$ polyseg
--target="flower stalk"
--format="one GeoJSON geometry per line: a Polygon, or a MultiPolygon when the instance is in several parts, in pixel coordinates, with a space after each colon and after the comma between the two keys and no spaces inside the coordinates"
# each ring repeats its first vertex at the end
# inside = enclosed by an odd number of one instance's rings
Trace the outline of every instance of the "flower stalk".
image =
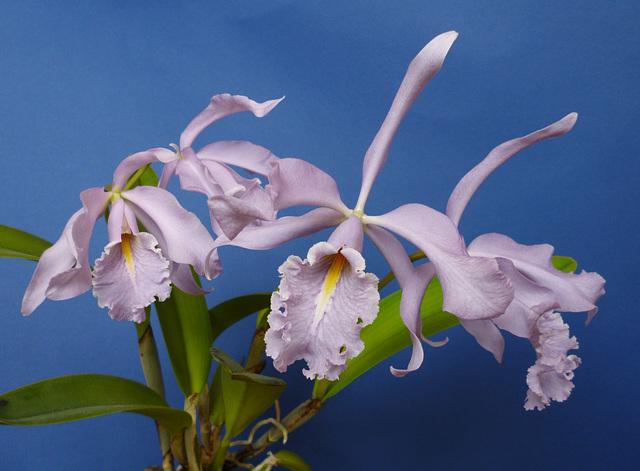
{"type": "MultiPolygon", "coordinates": [[[[156,392],[163,398],[165,398],[165,391],[161,367],[157,347],[151,326],[149,321],[150,310],[148,306],[145,310],[147,317],[145,322],[139,324],[135,324],[138,335],[138,343],[140,359],[147,386],[156,392]]],[[[173,462],[173,456],[171,450],[171,440],[168,431],[156,421],[163,459],[163,471],[174,471],[173,462]]]]}

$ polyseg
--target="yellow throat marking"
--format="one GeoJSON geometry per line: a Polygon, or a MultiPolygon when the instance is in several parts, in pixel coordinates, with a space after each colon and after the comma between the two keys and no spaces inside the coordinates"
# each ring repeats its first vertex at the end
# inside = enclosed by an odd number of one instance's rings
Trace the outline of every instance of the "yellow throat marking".
{"type": "Polygon", "coordinates": [[[325,277],[316,308],[314,320],[313,324],[313,328],[316,328],[323,317],[325,310],[327,304],[334,293],[338,281],[345,266],[348,262],[344,256],[339,252],[334,255],[328,271],[325,277]]]}
{"type": "Polygon", "coordinates": [[[121,236],[121,246],[122,254],[125,260],[127,267],[129,273],[132,280],[135,280],[135,268],[134,266],[130,240],[133,236],[127,233],[123,233],[121,236]]]}

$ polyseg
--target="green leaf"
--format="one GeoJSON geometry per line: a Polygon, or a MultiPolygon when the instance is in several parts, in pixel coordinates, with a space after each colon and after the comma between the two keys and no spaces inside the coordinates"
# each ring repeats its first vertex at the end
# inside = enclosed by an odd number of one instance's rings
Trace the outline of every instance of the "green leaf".
{"type": "Polygon", "coordinates": [[[208,379],[212,361],[209,352],[212,343],[211,326],[204,296],[185,293],[173,285],[171,295],[165,302],[154,302],[176,380],[180,388],[186,397],[201,392],[208,379]]]}
{"type": "Polygon", "coordinates": [[[144,167],[141,168],[142,172],[139,177],[139,184],[146,186],[157,186],[159,182],[158,177],[151,165],[148,164],[144,167]]]}
{"type": "MultiPolygon", "coordinates": [[[[401,291],[397,291],[380,301],[380,310],[376,319],[372,324],[363,328],[361,332],[361,338],[365,344],[365,348],[361,354],[348,361],[348,366],[337,381],[317,380],[314,387],[313,398],[324,401],[336,394],[366,371],[388,358],[395,353],[412,344],[409,334],[399,314],[399,309],[401,297],[401,291]]],[[[439,333],[458,324],[458,319],[452,314],[442,311],[442,293],[439,281],[436,276],[428,288],[421,306],[421,315],[423,323],[422,333],[426,337],[439,333]]],[[[577,263],[569,257],[553,256],[553,263],[556,268],[564,272],[576,271],[577,263]]]]}
{"type": "Polygon", "coordinates": [[[53,378],[18,388],[0,395],[0,423],[11,425],[39,425],[65,422],[84,419],[117,412],[134,412],[153,418],[165,427],[173,436],[191,424],[191,417],[184,411],[170,408],[164,399],[148,387],[131,380],[114,376],[94,374],[80,374],[53,378]]]}
{"type": "Polygon", "coordinates": [[[288,450],[281,450],[274,454],[277,461],[277,466],[286,468],[295,471],[312,471],[312,469],[309,465],[305,460],[295,453],[288,450]]]}
{"type": "Polygon", "coordinates": [[[53,244],[39,237],[24,231],[4,225],[0,225],[0,257],[4,257],[19,258],[37,261],[43,252],[53,244]]]}
{"type": "Polygon", "coordinates": [[[237,297],[221,303],[209,310],[210,321],[211,323],[212,337],[214,341],[222,332],[235,323],[248,316],[256,312],[269,307],[270,303],[271,293],[258,293],[237,297]]]}
{"type": "Polygon", "coordinates": [[[569,257],[561,256],[553,256],[552,260],[553,266],[557,269],[566,273],[573,272],[577,269],[577,262],[573,259],[569,257]]]}
{"type": "Polygon", "coordinates": [[[286,383],[280,379],[253,373],[247,373],[244,368],[223,351],[215,347],[210,349],[212,357],[221,364],[220,380],[221,392],[224,405],[224,420],[227,431],[231,438],[237,435],[272,405],[285,387],[286,383]]]}
{"type": "Polygon", "coordinates": [[[223,351],[215,347],[210,349],[212,357],[221,364],[220,365],[212,382],[211,389],[214,400],[210,402],[213,423],[220,422],[220,407],[222,406],[226,431],[224,438],[214,458],[214,469],[218,469],[222,464],[232,438],[236,436],[270,407],[279,396],[287,384],[280,379],[252,373],[247,373],[239,364],[223,351]]]}

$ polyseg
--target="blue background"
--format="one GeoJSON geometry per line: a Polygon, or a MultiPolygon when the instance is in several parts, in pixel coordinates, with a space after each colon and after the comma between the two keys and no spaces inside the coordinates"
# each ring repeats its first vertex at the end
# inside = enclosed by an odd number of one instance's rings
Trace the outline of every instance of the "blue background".
{"type": "MultiPolygon", "coordinates": [[[[608,280],[599,313],[587,328],[584,314],[564,315],[579,343],[581,360],[570,399],[537,413],[523,410],[526,370],[536,359],[529,342],[505,334],[507,345],[501,366],[460,327],[449,330],[450,343],[443,348],[427,348],[423,368],[401,380],[391,377],[388,367],[407,365],[407,350],[377,367],[328,402],[319,415],[290,437],[288,448],[304,456],[316,470],[425,469],[640,469],[638,278],[639,123],[638,88],[640,3],[627,1],[393,2],[245,2],[46,2],[29,0],[0,7],[0,143],[2,150],[0,221],[56,241],[69,217],[80,207],[79,192],[109,183],[115,166],[129,153],[177,142],[183,127],[218,93],[244,94],[258,101],[287,96],[270,115],[260,120],[246,113],[221,120],[201,135],[195,146],[222,139],[245,139],[267,147],[279,156],[305,158],[335,176],[347,205],[354,205],[360,185],[362,158],[381,123],[411,59],[435,35],[455,28],[460,34],[441,71],[427,87],[402,124],[366,208],[377,215],[408,202],[422,202],[442,211],[455,182],[497,145],[545,126],[576,110],[580,117],[570,134],[528,148],[493,174],[476,194],[462,218],[461,230],[467,241],[485,232],[501,232],[524,244],[548,243],[589,271],[597,271],[608,280]]],[[[93,372],[112,374],[143,381],[132,324],[112,321],[89,293],[67,302],[47,301],[26,319],[18,311],[35,263],[3,258],[0,262],[0,392],[57,375],[93,372]]],[[[161,462],[153,422],[135,414],[118,414],[86,421],[39,427],[0,427],[0,466],[5,469],[141,469],[161,462]]],[[[221,253],[226,272],[215,281],[209,304],[250,292],[269,291],[278,285],[277,268],[291,252],[302,256],[323,234],[268,252],[251,254],[231,247],[221,253]]],[[[310,396],[312,384],[301,376],[299,362],[284,376],[291,386],[280,399],[285,413],[310,396]]],[[[225,335],[218,345],[240,360],[252,332],[252,318],[225,335]]],[[[382,277],[388,268],[370,243],[364,247],[369,269],[382,277]]],[[[162,350],[170,404],[181,408],[182,399],[162,350]]],[[[92,238],[92,257],[98,257],[108,238],[101,222],[92,238]]],[[[187,194],[183,204],[207,218],[202,198],[187,194]]]]}

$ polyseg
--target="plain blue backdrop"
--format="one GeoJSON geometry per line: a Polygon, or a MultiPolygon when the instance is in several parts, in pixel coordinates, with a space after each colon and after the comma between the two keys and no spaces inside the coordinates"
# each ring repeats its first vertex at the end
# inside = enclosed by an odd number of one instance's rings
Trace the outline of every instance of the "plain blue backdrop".
{"type": "MultiPolygon", "coordinates": [[[[318,416],[290,436],[287,447],[303,456],[317,470],[456,469],[640,469],[638,280],[639,116],[640,3],[627,1],[392,2],[370,1],[322,2],[314,1],[60,2],[28,1],[0,6],[0,143],[2,150],[0,221],[56,241],[69,217],[80,207],[79,192],[109,183],[116,166],[127,154],[176,142],[183,127],[218,93],[244,94],[258,101],[287,96],[272,113],[260,120],[247,113],[222,120],[203,133],[196,145],[224,139],[247,139],[271,149],[277,156],[305,158],[335,176],[346,204],[354,205],[360,185],[362,158],[381,123],[411,59],[433,36],[454,29],[460,33],[439,73],[427,87],[402,124],[366,208],[377,215],[408,202],[422,202],[442,211],[457,180],[498,144],[546,126],[575,110],[580,117],[570,134],[528,148],[493,174],[475,195],[462,220],[461,230],[467,241],[486,232],[501,232],[524,244],[547,243],[608,280],[598,315],[587,328],[584,314],[564,315],[579,343],[581,360],[570,399],[538,413],[523,410],[526,370],[536,359],[529,342],[506,334],[506,352],[501,366],[459,326],[447,332],[451,342],[442,348],[427,348],[422,369],[402,379],[391,377],[388,366],[404,367],[410,354],[405,350],[365,375],[327,403],[318,416]]],[[[68,302],[47,301],[26,319],[18,311],[35,263],[3,258],[0,262],[0,392],[57,375],[97,372],[143,381],[132,324],[112,321],[89,292],[68,302]]],[[[161,462],[153,421],[133,414],[119,414],[86,421],[39,427],[0,427],[0,466],[4,469],[46,469],[139,470],[161,462]]],[[[208,299],[210,305],[249,292],[271,291],[278,285],[277,268],[290,253],[304,256],[311,245],[325,236],[321,234],[255,255],[232,247],[221,252],[225,270],[208,299]]],[[[300,361],[283,378],[291,385],[280,399],[283,411],[290,410],[311,395],[312,383],[302,378],[300,361]]],[[[224,336],[218,345],[240,360],[252,333],[252,317],[224,336]]],[[[183,402],[162,347],[169,403],[180,408],[183,402]]],[[[369,243],[364,254],[370,270],[382,277],[389,268],[369,243]]],[[[91,246],[96,259],[107,241],[103,223],[99,223],[91,246]]],[[[189,194],[183,203],[206,219],[203,199],[189,194]]]]}

